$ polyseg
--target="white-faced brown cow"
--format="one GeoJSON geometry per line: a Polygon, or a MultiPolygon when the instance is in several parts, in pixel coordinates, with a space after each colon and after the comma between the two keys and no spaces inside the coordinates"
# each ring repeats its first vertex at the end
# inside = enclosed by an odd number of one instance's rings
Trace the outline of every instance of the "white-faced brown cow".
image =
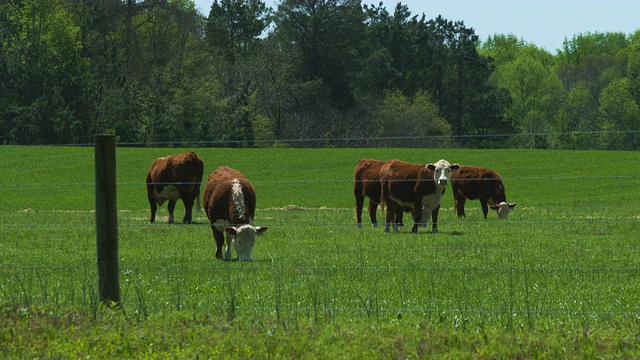
{"type": "Polygon", "coordinates": [[[380,178],[382,190],[382,198],[387,207],[387,215],[384,232],[390,232],[389,226],[393,225],[394,231],[398,231],[395,218],[396,208],[400,206],[406,208],[413,208],[413,217],[415,222],[411,232],[417,233],[419,226],[427,223],[429,214],[432,218],[432,231],[438,233],[437,222],[441,201],[450,178],[450,174],[458,169],[458,164],[451,164],[445,160],[441,160],[433,164],[421,165],[395,160],[390,160],[383,165],[380,171],[380,178]]]}
{"type": "Polygon", "coordinates": [[[459,217],[466,217],[464,207],[466,199],[473,200],[479,199],[485,219],[489,208],[496,210],[499,218],[507,218],[510,212],[516,205],[516,203],[507,203],[504,185],[500,177],[495,171],[480,167],[470,166],[461,166],[451,177],[451,183],[455,206],[457,213],[459,217]]]}
{"type": "MultiPolygon", "coordinates": [[[[377,227],[377,215],[376,217],[377,208],[381,201],[381,188],[379,175],[381,167],[386,162],[372,159],[360,159],[356,165],[354,173],[354,192],[356,204],[356,223],[357,227],[362,227],[362,214],[365,198],[369,198],[369,202],[368,209],[370,218],[373,226],[377,227]]],[[[398,207],[398,212],[395,217],[399,223],[402,223],[403,212],[401,207],[398,207]]]]}
{"type": "Polygon", "coordinates": [[[200,189],[204,168],[202,159],[193,152],[189,151],[184,153],[158,158],[152,164],[148,172],[146,179],[147,192],[151,210],[150,222],[153,223],[156,217],[157,206],[161,206],[166,200],[169,200],[168,206],[169,216],[169,223],[174,223],[174,211],[177,200],[182,200],[185,207],[185,215],[183,219],[183,223],[192,223],[192,211],[194,202],[197,202],[197,209],[200,209],[200,189]]]}
{"type": "Polygon", "coordinates": [[[203,197],[204,207],[208,217],[216,244],[216,258],[226,260],[231,259],[231,244],[235,249],[239,260],[251,260],[251,253],[257,236],[265,232],[268,227],[254,227],[252,224],[256,206],[256,196],[254,187],[242,173],[234,169],[222,165],[208,176],[203,197]],[[227,240],[224,255],[222,249],[225,239],[225,232],[227,240]]]}

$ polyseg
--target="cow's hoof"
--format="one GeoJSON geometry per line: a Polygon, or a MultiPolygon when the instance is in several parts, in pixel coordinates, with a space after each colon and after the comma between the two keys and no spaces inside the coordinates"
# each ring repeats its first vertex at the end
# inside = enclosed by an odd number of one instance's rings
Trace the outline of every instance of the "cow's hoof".
{"type": "Polygon", "coordinates": [[[378,227],[378,224],[376,223],[372,223],[372,227],[378,227]]]}
{"type": "Polygon", "coordinates": [[[357,225],[357,228],[362,228],[362,223],[357,223],[356,227],[357,225]]]}

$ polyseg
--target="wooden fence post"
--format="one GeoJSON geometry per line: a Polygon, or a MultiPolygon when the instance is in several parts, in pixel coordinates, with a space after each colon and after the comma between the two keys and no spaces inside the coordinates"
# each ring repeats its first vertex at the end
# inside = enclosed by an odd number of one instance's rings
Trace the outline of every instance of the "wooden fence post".
{"type": "Polygon", "coordinates": [[[96,219],[97,257],[98,273],[98,288],[100,300],[110,305],[116,304],[120,302],[117,217],[116,198],[116,184],[115,135],[96,135],[94,147],[95,157],[95,169],[96,219]]]}

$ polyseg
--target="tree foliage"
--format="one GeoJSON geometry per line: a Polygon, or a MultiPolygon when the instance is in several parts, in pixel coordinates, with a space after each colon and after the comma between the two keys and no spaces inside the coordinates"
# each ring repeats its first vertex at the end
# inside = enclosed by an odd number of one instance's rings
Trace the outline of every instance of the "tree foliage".
{"type": "Polygon", "coordinates": [[[0,137],[4,143],[33,144],[89,143],[97,133],[115,133],[122,143],[176,146],[203,143],[218,146],[434,146],[636,149],[640,146],[640,33],[585,33],[567,40],[555,55],[510,35],[495,34],[481,43],[473,29],[462,22],[416,15],[400,2],[390,11],[382,5],[363,5],[360,0],[281,0],[272,10],[261,0],[215,0],[205,15],[198,12],[192,0],[10,0],[0,3],[0,137]]]}

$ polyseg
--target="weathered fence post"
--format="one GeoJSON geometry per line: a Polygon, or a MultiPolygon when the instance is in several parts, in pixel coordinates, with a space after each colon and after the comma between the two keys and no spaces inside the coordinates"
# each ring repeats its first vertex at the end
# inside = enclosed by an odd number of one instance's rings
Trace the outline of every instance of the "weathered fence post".
{"type": "Polygon", "coordinates": [[[115,135],[96,135],[94,147],[95,157],[95,169],[96,219],[97,257],[98,273],[98,288],[100,300],[110,305],[120,301],[117,220],[116,195],[116,184],[115,175],[116,171],[115,150],[115,135]]]}

